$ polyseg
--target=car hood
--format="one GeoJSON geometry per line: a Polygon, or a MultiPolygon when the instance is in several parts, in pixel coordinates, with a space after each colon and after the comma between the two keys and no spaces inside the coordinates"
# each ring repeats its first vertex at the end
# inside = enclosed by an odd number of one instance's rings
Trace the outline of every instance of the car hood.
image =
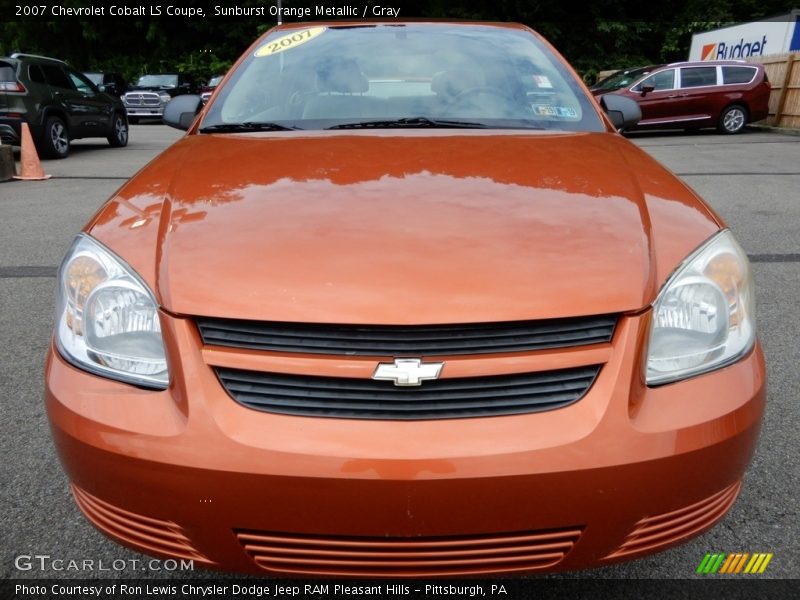
{"type": "Polygon", "coordinates": [[[683,257],[718,228],[715,218],[680,182],[616,134],[509,132],[465,130],[366,131],[362,132],[292,132],[234,135],[188,135],[127,184],[87,228],[91,233],[130,263],[153,289],[164,308],[172,313],[284,321],[400,324],[493,321],[574,316],[639,310],[652,301],[662,280],[683,257]],[[660,249],[667,264],[659,269],[656,255],[660,249]],[[654,232],[653,213],[661,223],[654,232]]]}

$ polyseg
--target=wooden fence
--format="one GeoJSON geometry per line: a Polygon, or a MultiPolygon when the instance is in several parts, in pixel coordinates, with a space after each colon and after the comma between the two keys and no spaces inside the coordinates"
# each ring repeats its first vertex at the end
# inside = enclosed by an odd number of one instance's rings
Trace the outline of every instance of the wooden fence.
{"type": "Polygon", "coordinates": [[[770,112],[769,117],[762,122],[768,125],[800,129],[800,53],[792,53],[750,58],[748,62],[757,62],[763,64],[772,85],[772,90],[769,105],[770,112]]]}

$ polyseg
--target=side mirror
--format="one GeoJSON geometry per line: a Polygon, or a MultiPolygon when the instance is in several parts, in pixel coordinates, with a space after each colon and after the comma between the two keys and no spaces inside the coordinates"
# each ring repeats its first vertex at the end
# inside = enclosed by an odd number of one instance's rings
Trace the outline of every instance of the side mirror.
{"type": "Polygon", "coordinates": [[[616,94],[604,94],[600,99],[601,106],[608,116],[614,126],[619,130],[625,129],[635,126],[641,119],[641,110],[637,102],[627,97],[616,94]]]}
{"type": "Polygon", "coordinates": [[[199,112],[202,105],[200,96],[196,95],[182,95],[174,98],[168,102],[164,110],[163,117],[163,121],[168,125],[181,130],[188,130],[199,112]]]}
{"type": "Polygon", "coordinates": [[[642,97],[646,96],[646,94],[653,92],[655,89],[654,85],[650,84],[641,87],[641,95],[642,97]]]}
{"type": "Polygon", "coordinates": [[[97,88],[99,92],[104,93],[107,91],[107,86],[102,84],[101,84],[97,86],[97,88]]]}

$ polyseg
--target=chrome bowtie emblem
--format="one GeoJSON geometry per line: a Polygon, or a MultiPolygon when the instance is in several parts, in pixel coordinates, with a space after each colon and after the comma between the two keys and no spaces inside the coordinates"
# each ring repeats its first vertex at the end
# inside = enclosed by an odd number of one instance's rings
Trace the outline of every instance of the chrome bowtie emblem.
{"type": "Polygon", "coordinates": [[[423,363],[418,359],[395,359],[393,363],[379,363],[372,377],[374,380],[385,380],[392,381],[395,386],[419,386],[423,380],[433,380],[438,378],[445,363],[423,363]]]}

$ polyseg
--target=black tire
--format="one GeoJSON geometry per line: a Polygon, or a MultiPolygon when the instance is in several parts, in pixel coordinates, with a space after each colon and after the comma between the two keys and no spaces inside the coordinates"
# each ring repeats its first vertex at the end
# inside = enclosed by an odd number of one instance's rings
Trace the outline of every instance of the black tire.
{"type": "Polygon", "coordinates": [[[129,116],[128,119],[128,123],[131,124],[138,124],[139,122],[139,117],[133,117],[129,116]]]}
{"type": "Polygon", "coordinates": [[[69,133],[65,123],[60,117],[54,116],[49,116],[46,121],[41,136],[39,145],[42,158],[61,159],[65,158],[69,155],[70,145],[69,133]]]}
{"type": "Polygon", "coordinates": [[[733,134],[740,133],[744,128],[748,121],[749,116],[746,107],[739,105],[732,105],[725,108],[721,114],[718,123],[718,132],[725,134],[733,134]]]}
{"type": "Polygon", "coordinates": [[[129,132],[128,122],[125,116],[118,113],[114,115],[112,122],[112,130],[107,139],[111,147],[123,147],[128,144],[129,132]]]}

